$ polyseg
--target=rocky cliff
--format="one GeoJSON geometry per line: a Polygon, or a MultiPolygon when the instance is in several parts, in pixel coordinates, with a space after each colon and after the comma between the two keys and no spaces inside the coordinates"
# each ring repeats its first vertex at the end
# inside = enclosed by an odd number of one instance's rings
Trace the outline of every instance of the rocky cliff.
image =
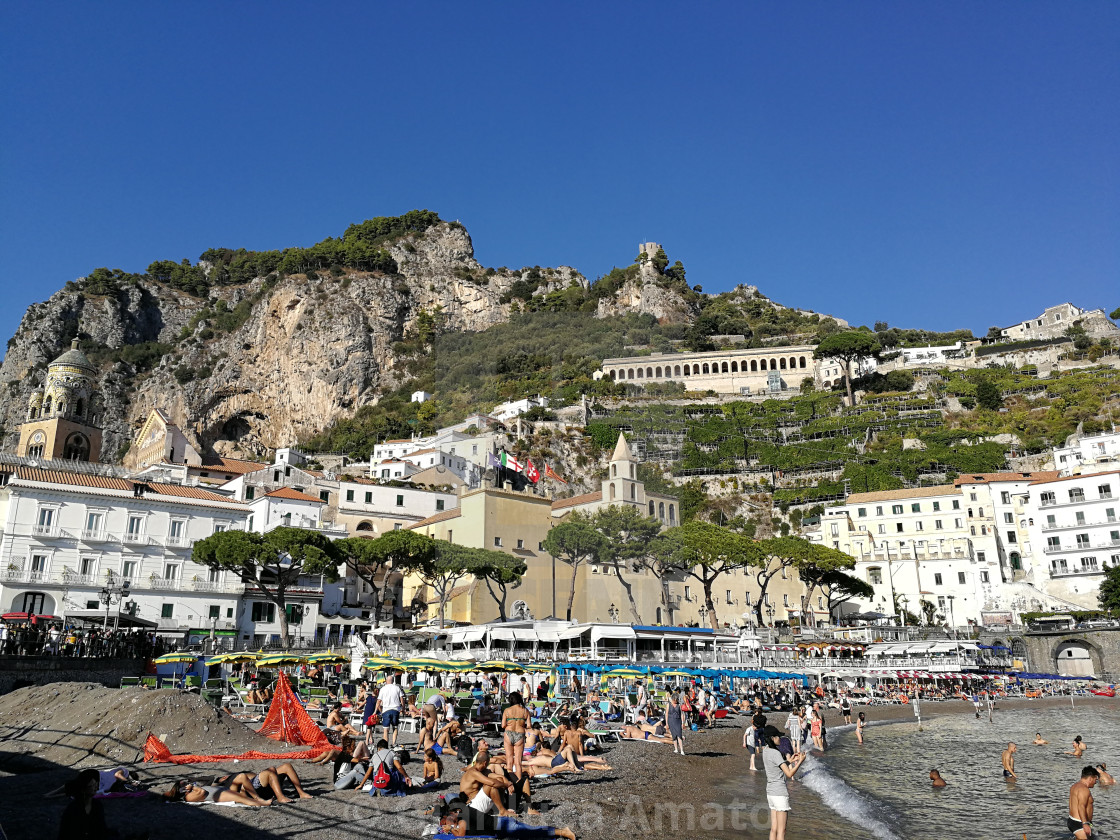
{"type": "Polygon", "coordinates": [[[421,233],[405,236],[385,246],[397,264],[397,273],[345,270],[254,279],[247,284],[211,287],[206,298],[195,297],[145,276],[134,276],[110,291],[81,280],[29,309],[10,344],[0,372],[0,423],[5,448],[14,448],[16,426],[24,419],[28,396],[49,364],[77,334],[92,359],[101,366],[100,396],[105,429],[102,460],[117,460],[151,407],[160,407],[202,446],[220,453],[255,453],[296,442],[409,378],[395,344],[427,323],[443,323],[452,329],[478,331],[507,320],[516,301],[510,294],[528,284],[536,295],[588,284],[573,268],[505,270],[485,269],[476,262],[469,233],[457,223],[440,223],[421,233]]]}

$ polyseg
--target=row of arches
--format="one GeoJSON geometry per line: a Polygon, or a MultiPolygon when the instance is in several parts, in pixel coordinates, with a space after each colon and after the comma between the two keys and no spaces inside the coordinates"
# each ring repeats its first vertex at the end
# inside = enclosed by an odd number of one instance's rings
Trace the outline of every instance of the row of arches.
{"type": "MultiPolygon", "coordinates": [[[[44,400],[41,407],[32,405],[28,415],[30,420],[50,417],[56,415],[65,417],[69,415],[70,404],[60,399],[56,404],[52,402],[52,398],[49,394],[44,400]]],[[[78,398],[74,406],[73,416],[80,419],[84,418],[85,412],[85,402],[84,398],[78,398]]]]}
{"type": "Polygon", "coordinates": [[[612,380],[656,379],[732,373],[751,373],[778,370],[805,370],[808,366],[807,356],[798,356],[751,359],[748,367],[747,360],[743,360],[741,366],[738,360],[704,363],[626,368],[611,369],[608,374],[612,380]]]}

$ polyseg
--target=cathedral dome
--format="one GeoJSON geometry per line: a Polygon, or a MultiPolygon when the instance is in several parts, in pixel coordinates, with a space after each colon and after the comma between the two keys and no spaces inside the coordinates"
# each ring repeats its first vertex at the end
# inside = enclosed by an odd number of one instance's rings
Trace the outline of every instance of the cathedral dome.
{"type": "Polygon", "coordinates": [[[79,341],[76,337],[72,342],[71,349],[65,352],[49,364],[48,369],[58,366],[72,367],[82,369],[90,373],[94,372],[95,368],[88,358],[79,348],[79,341]]]}

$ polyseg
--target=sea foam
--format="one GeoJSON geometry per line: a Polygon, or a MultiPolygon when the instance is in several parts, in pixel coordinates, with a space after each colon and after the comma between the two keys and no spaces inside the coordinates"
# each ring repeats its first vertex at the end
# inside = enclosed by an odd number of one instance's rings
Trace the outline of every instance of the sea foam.
{"type": "Polygon", "coordinates": [[[829,771],[822,762],[810,757],[803,765],[803,769],[797,778],[807,788],[815,793],[826,806],[847,820],[867,830],[879,840],[902,840],[888,826],[886,820],[890,819],[881,804],[875,802],[829,771]]]}

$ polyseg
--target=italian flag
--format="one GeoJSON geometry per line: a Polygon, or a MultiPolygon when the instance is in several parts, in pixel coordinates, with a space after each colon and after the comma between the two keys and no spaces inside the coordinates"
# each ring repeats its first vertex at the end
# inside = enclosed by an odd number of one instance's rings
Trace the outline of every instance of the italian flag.
{"type": "Polygon", "coordinates": [[[523,469],[523,465],[513,456],[503,450],[501,454],[501,462],[503,467],[520,473],[523,469]]]}

